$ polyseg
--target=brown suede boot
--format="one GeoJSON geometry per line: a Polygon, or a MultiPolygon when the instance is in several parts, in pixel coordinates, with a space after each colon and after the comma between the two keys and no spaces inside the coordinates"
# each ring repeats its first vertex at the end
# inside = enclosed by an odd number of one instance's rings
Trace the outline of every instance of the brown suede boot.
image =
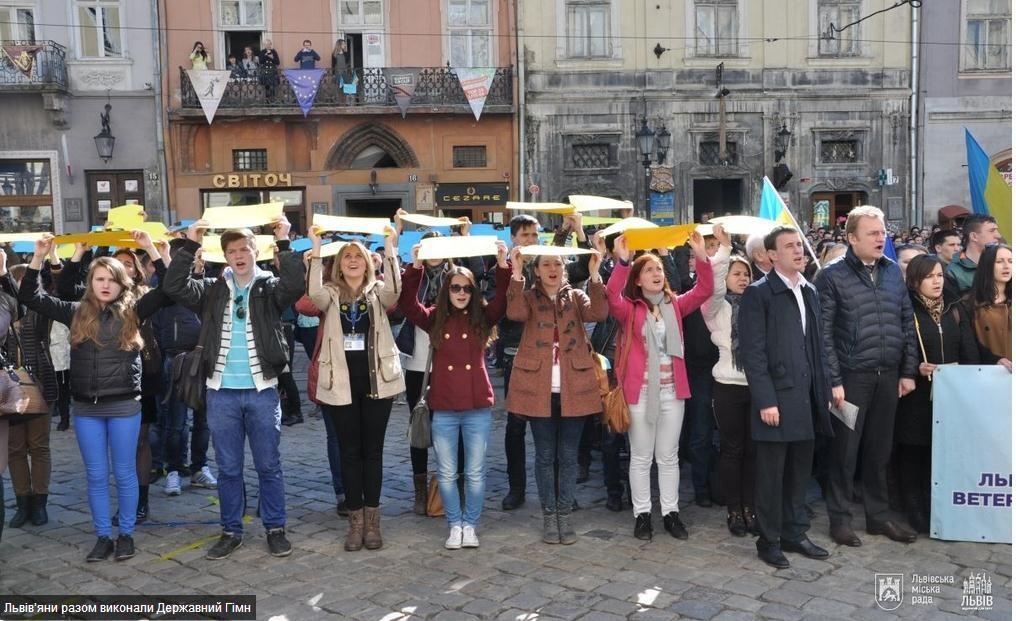
{"type": "Polygon", "coordinates": [[[362,508],[359,510],[351,510],[348,517],[349,523],[349,529],[346,536],[344,547],[346,551],[358,551],[363,547],[364,541],[364,512],[362,508]]]}
{"type": "Polygon", "coordinates": [[[414,499],[413,510],[415,514],[425,516],[426,512],[428,489],[428,477],[426,473],[415,474],[413,478],[414,486],[414,499]]]}
{"type": "Polygon", "coordinates": [[[369,550],[375,550],[381,548],[383,544],[380,527],[380,512],[379,507],[364,507],[364,513],[365,527],[363,539],[363,545],[369,550]]]}

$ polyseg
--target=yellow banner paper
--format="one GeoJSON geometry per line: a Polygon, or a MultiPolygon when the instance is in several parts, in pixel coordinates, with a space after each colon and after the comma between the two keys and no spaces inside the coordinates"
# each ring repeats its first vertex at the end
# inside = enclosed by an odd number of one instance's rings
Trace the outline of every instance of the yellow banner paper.
{"type": "Polygon", "coordinates": [[[144,207],[140,205],[124,205],[109,210],[106,223],[106,229],[112,229],[133,230],[145,222],[145,216],[144,207]]]}
{"type": "Polygon", "coordinates": [[[752,216],[736,215],[714,218],[708,221],[712,224],[721,224],[728,234],[740,235],[765,234],[769,232],[782,222],[752,216]]]}
{"type": "MultiPolygon", "coordinates": [[[[214,263],[227,263],[222,249],[219,235],[205,235],[202,239],[202,257],[205,262],[214,263]]],[[[258,254],[256,260],[258,262],[274,259],[274,245],[276,241],[273,235],[256,235],[255,238],[258,254]]]]}
{"type": "Polygon", "coordinates": [[[531,203],[510,201],[506,203],[506,208],[510,210],[530,211],[563,215],[568,215],[576,212],[576,208],[572,205],[561,203],[531,203]]]}
{"type": "Polygon", "coordinates": [[[497,236],[460,236],[458,237],[442,237],[422,239],[420,243],[420,250],[418,256],[420,260],[444,259],[493,255],[497,254],[497,236]]]}
{"type": "Polygon", "coordinates": [[[456,218],[430,216],[423,214],[417,214],[405,214],[400,217],[403,222],[408,222],[422,226],[435,227],[457,226],[464,223],[456,218]]]}
{"type": "Polygon", "coordinates": [[[586,248],[539,245],[530,245],[519,248],[521,256],[561,256],[563,257],[575,255],[586,255],[595,253],[596,251],[586,248]]]}
{"type": "Polygon", "coordinates": [[[206,209],[200,218],[207,221],[210,229],[221,229],[244,228],[262,226],[270,223],[283,216],[283,203],[277,202],[257,205],[214,207],[206,209]]]}
{"type": "Polygon", "coordinates": [[[344,241],[338,241],[322,245],[321,247],[320,256],[323,258],[337,255],[348,242],[344,241]]]}
{"type": "Polygon", "coordinates": [[[130,248],[137,248],[138,246],[129,233],[122,231],[94,231],[94,232],[59,235],[54,238],[55,243],[60,244],[68,244],[85,243],[91,246],[110,246],[130,248]]]}
{"type": "Polygon", "coordinates": [[[696,229],[696,224],[683,224],[647,229],[630,229],[624,232],[624,236],[630,250],[648,250],[658,248],[671,248],[683,245],[696,229]]]}
{"type": "Polygon", "coordinates": [[[627,230],[632,229],[659,228],[656,224],[641,218],[635,217],[629,217],[607,227],[599,232],[602,238],[616,233],[620,233],[627,230]]]}
{"type": "Polygon", "coordinates": [[[385,218],[374,218],[352,217],[330,216],[322,214],[314,214],[312,223],[318,228],[319,232],[343,232],[384,235],[384,228],[392,226],[392,222],[385,218]]]}
{"type": "Polygon", "coordinates": [[[613,217],[589,216],[583,216],[582,221],[583,225],[596,226],[606,224],[612,224],[621,222],[623,218],[613,217]]]}
{"type": "Polygon", "coordinates": [[[584,195],[569,195],[569,202],[578,211],[584,212],[591,211],[633,210],[633,204],[628,200],[623,201],[604,197],[584,195]]]}
{"type": "Polygon", "coordinates": [[[0,234],[0,243],[31,242],[39,240],[42,236],[51,233],[39,232],[35,232],[33,233],[12,233],[0,234]]]}
{"type": "Polygon", "coordinates": [[[167,228],[162,222],[143,222],[134,226],[130,230],[139,230],[147,232],[153,241],[157,241],[161,239],[165,239],[167,240],[171,238],[167,228]]]}

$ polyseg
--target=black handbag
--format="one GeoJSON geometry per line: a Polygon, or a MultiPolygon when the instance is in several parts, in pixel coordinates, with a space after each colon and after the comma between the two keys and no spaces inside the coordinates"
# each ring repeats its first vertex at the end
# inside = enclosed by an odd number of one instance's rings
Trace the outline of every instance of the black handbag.
{"type": "Polygon", "coordinates": [[[420,397],[412,409],[407,434],[411,448],[426,449],[432,446],[431,423],[431,417],[430,410],[427,404],[427,397],[429,389],[430,368],[434,350],[432,345],[428,353],[428,359],[420,397]]]}
{"type": "Polygon", "coordinates": [[[402,323],[399,331],[395,339],[395,343],[398,350],[402,353],[411,356],[414,354],[415,346],[415,325],[407,319],[402,323]]]}
{"type": "Polygon", "coordinates": [[[203,347],[208,321],[202,323],[197,347],[190,351],[176,355],[172,360],[170,373],[172,385],[170,393],[194,411],[202,410],[205,404],[206,382],[203,360],[203,347]]]}

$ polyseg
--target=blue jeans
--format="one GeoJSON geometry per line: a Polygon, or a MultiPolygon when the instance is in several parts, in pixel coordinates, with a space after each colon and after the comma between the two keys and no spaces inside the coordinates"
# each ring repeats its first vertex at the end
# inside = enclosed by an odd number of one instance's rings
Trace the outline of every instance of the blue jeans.
{"type": "Polygon", "coordinates": [[[324,415],[322,418],[324,422],[326,433],[326,437],[327,453],[332,485],[336,498],[337,499],[344,494],[344,490],[342,480],[341,457],[338,439],[335,430],[334,422],[330,416],[324,415]]]}
{"type": "Polygon", "coordinates": [[[113,474],[116,482],[119,505],[119,534],[132,536],[135,524],[139,492],[135,461],[141,422],[140,410],[136,415],[124,417],[83,416],[75,413],[72,420],[85,469],[87,485],[87,493],[95,531],[98,536],[111,537],[111,519],[109,485],[109,466],[111,457],[113,474]]]}
{"type": "Polygon", "coordinates": [[[551,418],[534,417],[528,418],[532,431],[535,450],[535,476],[542,508],[546,511],[571,511],[574,499],[577,471],[577,459],[578,447],[586,417],[562,417],[560,411],[560,394],[553,393],[551,399],[551,418]]]}
{"type": "Polygon", "coordinates": [[[281,410],[278,390],[269,388],[259,392],[255,389],[224,389],[207,391],[206,406],[208,421],[216,451],[221,523],[225,533],[240,535],[244,532],[242,519],[246,503],[243,472],[244,460],[244,437],[248,439],[259,482],[259,506],[262,523],[266,529],[285,527],[286,517],[284,482],[279,450],[281,431],[281,410]]]}
{"type": "Polygon", "coordinates": [[[485,480],[485,460],[491,426],[491,411],[488,407],[465,411],[438,410],[433,412],[432,427],[432,436],[438,468],[438,484],[448,525],[477,526],[483,505],[485,480]],[[461,508],[457,483],[459,443],[460,430],[464,445],[465,509],[461,508]]]}
{"type": "Polygon", "coordinates": [[[692,471],[693,484],[696,495],[707,495],[709,491],[709,483],[714,451],[713,442],[716,425],[713,413],[712,396],[713,377],[710,367],[688,367],[688,374],[691,396],[685,403],[685,420],[688,427],[688,450],[692,471]]]}

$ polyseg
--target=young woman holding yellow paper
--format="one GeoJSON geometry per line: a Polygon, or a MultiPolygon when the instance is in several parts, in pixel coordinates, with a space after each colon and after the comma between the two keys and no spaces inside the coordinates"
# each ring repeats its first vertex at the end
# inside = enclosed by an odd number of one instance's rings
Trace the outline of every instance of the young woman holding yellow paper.
{"type": "Polygon", "coordinates": [[[380,527],[380,504],[384,439],[394,397],[405,390],[403,373],[386,311],[398,301],[401,290],[401,280],[397,259],[397,235],[390,226],[385,237],[384,282],[375,278],[371,255],[360,242],[350,242],[341,247],[328,278],[323,275],[321,256],[321,237],[313,225],[308,234],[312,243],[308,295],[322,313],[320,328],[322,335],[317,359],[318,375],[316,398],[322,405],[324,414],[331,417],[339,439],[343,483],[349,515],[349,528],[344,544],[345,550],[378,549],[383,545],[380,527]]]}
{"type": "Polygon", "coordinates": [[[665,528],[674,538],[685,539],[689,536],[678,515],[678,448],[684,416],[684,401],[691,396],[684,358],[684,339],[681,319],[705,304],[713,290],[712,268],[708,260],[704,238],[697,232],[688,240],[694,254],[697,283],[690,291],[679,296],[671,292],[660,258],[648,252],[634,260],[623,235],[614,243],[614,253],[618,260],[607,285],[607,296],[611,314],[619,324],[617,350],[629,347],[630,354],[615,370],[630,409],[631,421],[629,432],[631,451],[629,474],[635,520],[635,538],[647,540],[652,539],[650,470],[654,457],[658,468],[660,499],[665,528]]]}

